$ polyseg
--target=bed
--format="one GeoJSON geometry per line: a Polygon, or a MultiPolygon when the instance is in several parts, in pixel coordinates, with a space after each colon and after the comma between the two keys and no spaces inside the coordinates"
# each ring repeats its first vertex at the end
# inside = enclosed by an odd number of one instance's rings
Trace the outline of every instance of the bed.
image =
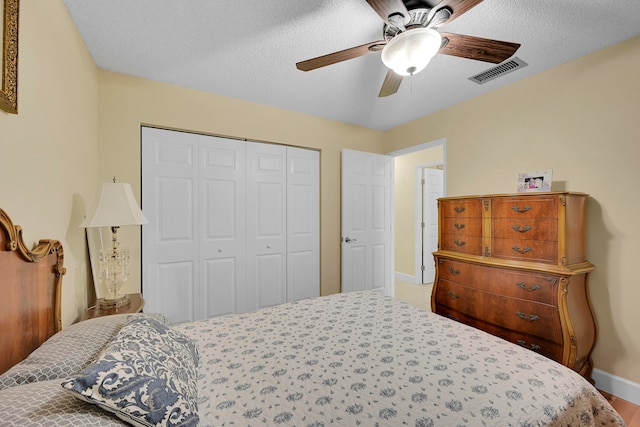
{"type": "MultiPolygon", "coordinates": [[[[481,331],[375,292],[362,291],[308,299],[263,309],[257,312],[173,325],[161,314],[149,313],[115,315],[79,322],[51,335],[46,332],[36,349],[0,375],[0,426],[79,425],[87,426],[148,425],[194,426],[425,426],[624,426],[624,422],[592,384],[573,371],[542,356],[481,331]]],[[[46,240],[49,257],[17,254],[11,239],[21,239],[19,233],[7,232],[8,217],[2,211],[2,293],[10,292],[5,285],[5,263],[10,256],[23,263],[38,263],[53,256],[45,268],[50,277],[34,286],[53,287],[58,294],[63,271],[60,243],[46,240]]],[[[43,310],[54,331],[59,325],[59,296],[49,297],[28,300],[34,307],[11,314],[18,317],[43,310]]],[[[2,316],[2,334],[11,335],[2,316]]],[[[10,286],[26,286],[27,282],[13,281],[10,286]]]]}

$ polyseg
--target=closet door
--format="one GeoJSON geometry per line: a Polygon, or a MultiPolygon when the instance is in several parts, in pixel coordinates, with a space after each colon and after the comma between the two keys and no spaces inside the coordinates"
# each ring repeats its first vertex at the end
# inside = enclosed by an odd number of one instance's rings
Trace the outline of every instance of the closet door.
{"type": "Polygon", "coordinates": [[[247,142],[246,147],[247,236],[247,307],[249,311],[282,303],[287,300],[286,283],[286,230],[287,226],[286,205],[286,146],[247,142]]]}
{"type": "Polygon", "coordinates": [[[175,322],[189,321],[200,317],[199,308],[194,305],[200,289],[198,268],[199,236],[197,200],[199,193],[198,166],[198,135],[180,132],[173,132],[151,128],[142,128],[142,208],[149,223],[142,226],[143,252],[143,280],[142,289],[145,300],[145,311],[162,313],[175,322]]]}
{"type": "Polygon", "coordinates": [[[319,185],[319,151],[291,147],[287,147],[287,300],[292,301],[320,295],[320,274],[319,255],[320,245],[319,238],[320,234],[319,223],[320,202],[319,185]]]}
{"type": "Polygon", "coordinates": [[[163,313],[175,323],[250,311],[290,301],[319,295],[319,251],[319,155],[318,151],[142,127],[142,208],[150,222],[142,228],[143,294],[146,302],[145,311],[163,313]]]}
{"type": "Polygon", "coordinates": [[[245,272],[246,268],[245,243],[246,239],[245,178],[245,143],[240,141],[208,136],[200,136],[200,165],[199,172],[200,188],[199,211],[200,222],[199,227],[199,255],[200,277],[202,291],[199,300],[203,305],[202,318],[246,312],[246,287],[245,272]]]}
{"type": "Polygon", "coordinates": [[[143,226],[143,292],[146,303],[144,310],[163,313],[175,323],[203,319],[215,316],[246,312],[245,277],[245,142],[181,132],[147,128],[142,128],[143,176],[142,208],[150,222],[143,226]]]}

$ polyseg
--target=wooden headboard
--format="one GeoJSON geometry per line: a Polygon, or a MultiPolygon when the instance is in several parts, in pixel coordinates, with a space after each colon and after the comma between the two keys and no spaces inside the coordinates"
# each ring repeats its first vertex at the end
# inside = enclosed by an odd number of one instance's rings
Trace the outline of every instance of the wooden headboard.
{"type": "Polygon", "coordinates": [[[40,240],[38,245],[29,250],[24,243],[22,236],[22,228],[14,224],[4,210],[0,209],[0,374],[22,360],[53,334],[61,329],[61,284],[65,269],[63,265],[63,248],[58,240],[40,240]]]}

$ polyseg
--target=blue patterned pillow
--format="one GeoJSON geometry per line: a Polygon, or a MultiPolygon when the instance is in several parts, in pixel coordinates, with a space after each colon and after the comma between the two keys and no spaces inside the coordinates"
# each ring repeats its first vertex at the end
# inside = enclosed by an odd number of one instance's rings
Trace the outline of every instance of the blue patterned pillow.
{"type": "Polygon", "coordinates": [[[73,392],[75,396],[97,405],[115,414],[125,421],[138,426],[162,426],[169,425],[194,426],[198,423],[197,406],[197,376],[198,354],[196,344],[186,336],[153,319],[144,317],[131,320],[121,330],[96,361],[71,378],[62,383],[63,387],[73,392]]]}

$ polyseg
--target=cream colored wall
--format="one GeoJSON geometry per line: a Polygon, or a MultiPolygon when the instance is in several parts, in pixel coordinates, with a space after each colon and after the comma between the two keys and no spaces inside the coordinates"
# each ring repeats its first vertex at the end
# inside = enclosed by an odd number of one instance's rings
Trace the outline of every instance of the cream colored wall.
{"type": "MultiPolygon", "coordinates": [[[[243,138],[318,149],[321,153],[321,295],[340,292],[340,154],[342,148],[382,153],[382,132],[207,93],[106,71],[99,71],[99,104],[100,178],[107,181],[114,175],[122,182],[131,182],[137,197],[140,201],[140,125],[146,124],[175,129],[243,138]]],[[[122,241],[132,249],[132,259],[140,259],[140,229],[133,227],[123,227],[118,233],[122,241]]],[[[133,266],[127,291],[140,291],[140,266],[133,262],[133,266]]]]}
{"type": "Polygon", "coordinates": [[[394,157],[394,231],[395,271],[412,276],[416,276],[416,240],[420,237],[415,227],[420,219],[416,219],[416,203],[421,202],[416,200],[416,168],[420,165],[432,164],[443,161],[443,146],[439,146],[394,157]]]}
{"type": "Polygon", "coordinates": [[[640,85],[637,80],[640,73],[640,36],[627,41],[389,131],[387,135],[387,152],[443,137],[447,138],[447,156],[446,175],[448,195],[515,192],[517,172],[553,168],[554,188],[586,192],[591,195],[587,209],[587,257],[596,267],[590,278],[591,299],[599,327],[599,336],[593,356],[595,367],[635,382],[640,382],[640,334],[637,329],[640,324],[640,289],[637,272],[640,236],[639,212],[640,152],[640,85]]]}
{"type": "Polygon", "coordinates": [[[20,2],[18,74],[18,115],[8,114],[0,109],[0,168],[2,175],[0,182],[0,208],[4,209],[15,222],[23,227],[25,243],[30,247],[41,239],[55,239],[61,241],[64,251],[64,261],[67,271],[63,279],[62,300],[63,325],[69,325],[87,304],[87,294],[92,292],[92,287],[87,286],[88,268],[84,230],[77,227],[85,212],[85,196],[93,192],[97,183],[97,69],[76,30],[62,1],[31,0],[20,2]]]}

